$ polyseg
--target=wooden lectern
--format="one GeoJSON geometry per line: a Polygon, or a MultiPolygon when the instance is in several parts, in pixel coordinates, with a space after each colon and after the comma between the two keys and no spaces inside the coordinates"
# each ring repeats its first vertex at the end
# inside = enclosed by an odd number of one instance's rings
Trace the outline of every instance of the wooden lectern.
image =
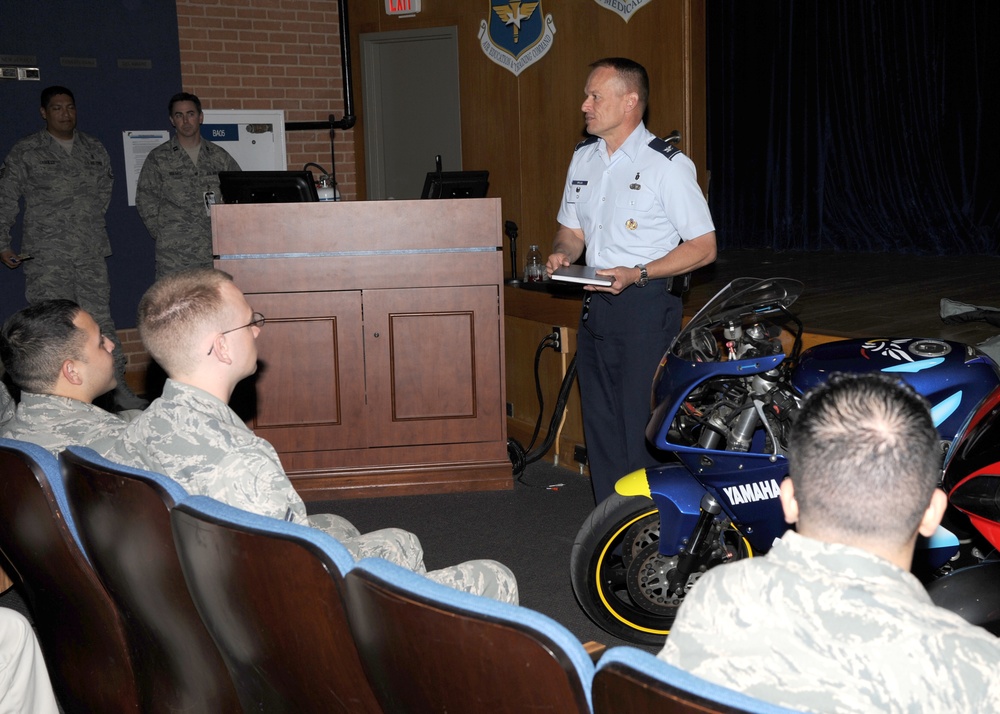
{"type": "Polygon", "coordinates": [[[267,318],[258,340],[260,368],[255,378],[245,381],[256,399],[246,415],[234,394],[234,406],[256,433],[274,445],[295,487],[305,500],[512,488],[512,471],[506,448],[501,209],[499,198],[458,200],[216,205],[211,209],[216,266],[232,275],[253,308],[267,318]]]}

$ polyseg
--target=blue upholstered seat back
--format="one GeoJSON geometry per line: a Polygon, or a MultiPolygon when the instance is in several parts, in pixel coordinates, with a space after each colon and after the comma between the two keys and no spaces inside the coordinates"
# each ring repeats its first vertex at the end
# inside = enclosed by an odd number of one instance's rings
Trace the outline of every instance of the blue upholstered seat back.
{"type": "Polygon", "coordinates": [[[51,490],[68,529],[72,534],[81,553],[86,557],[78,531],[69,508],[58,459],[45,449],[35,444],[18,440],[0,439],[0,446],[17,451],[29,457],[41,468],[51,490]]]}
{"type": "Polygon", "coordinates": [[[194,513],[223,521],[245,529],[284,536],[310,544],[321,550],[340,570],[341,576],[354,566],[353,558],[344,546],[327,534],[315,528],[288,522],[242,510],[205,496],[190,496],[185,501],[185,506],[194,513]]]}
{"type": "Polygon", "coordinates": [[[132,467],[110,461],[88,447],[70,446],[65,450],[74,454],[83,460],[99,467],[122,473],[159,486],[173,499],[174,503],[178,503],[189,497],[185,489],[176,481],[162,474],[132,467]]]}

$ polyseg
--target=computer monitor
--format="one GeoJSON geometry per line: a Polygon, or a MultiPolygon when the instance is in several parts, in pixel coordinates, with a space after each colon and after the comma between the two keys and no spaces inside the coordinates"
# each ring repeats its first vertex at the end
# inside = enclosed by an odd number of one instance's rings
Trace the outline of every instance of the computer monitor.
{"type": "Polygon", "coordinates": [[[427,174],[421,196],[422,199],[482,198],[486,196],[489,184],[488,179],[489,171],[465,171],[443,172],[434,171],[427,174]]]}
{"type": "Polygon", "coordinates": [[[220,187],[223,202],[227,204],[246,203],[269,203],[314,202],[319,200],[312,173],[308,171],[237,171],[219,173],[220,187]]]}

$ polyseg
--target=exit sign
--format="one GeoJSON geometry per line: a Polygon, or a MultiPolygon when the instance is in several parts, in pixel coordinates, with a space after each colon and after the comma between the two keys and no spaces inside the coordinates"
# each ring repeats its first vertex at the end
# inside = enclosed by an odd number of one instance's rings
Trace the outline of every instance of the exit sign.
{"type": "Polygon", "coordinates": [[[421,0],[385,0],[385,6],[387,15],[399,15],[420,13],[421,9],[421,0]]]}

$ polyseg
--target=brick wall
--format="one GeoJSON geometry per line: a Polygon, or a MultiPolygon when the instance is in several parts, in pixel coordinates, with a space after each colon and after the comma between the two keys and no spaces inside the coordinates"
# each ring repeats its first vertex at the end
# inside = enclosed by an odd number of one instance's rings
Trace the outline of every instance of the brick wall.
{"type": "Polygon", "coordinates": [[[151,361],[150,356],[145,350],[140,340],[138,330],[134,328],[117,330],[117,334],[128,361],[126,369],[126,380],[135,394],[143,394],[146,390],[146,373],[151,361]]]}
{"type": "MultiPolygon", "coordinates": [[[[197,94],[205,106],[215,109],[283,109],[286,121],[322,121],[332,114],[342,119],[344,107],[337,5],[336,0],[177,0],[181,70],[184,90],[197,94]]],[[[288,169],[299,170],[309,161],[334,171],[344,200],[357,197],[355,159],[352,134],[358,127],[347,132],[336,131],[335,167],[331,167],[330,139],[327,131],[286,131],[288,169]]]]}
{"type": "MultiPolygon", "coordinates": [[[[284,109],[286,121],[324,121],[331,113],[340,120],[344,111],[337,4],[335,0],[177,0],[181,69],[183,89],[199,96],[204,106],[216,109],[284,109]]],[[[299,170],[309,161],[334,170],[342,196],[346,201],[357,197],[353,131],[358,127],[347,132],[336,132],[335,167],[331,167],[329,133],[322,131],[286,132],[287,169],[299,170]]],[[[144,393],[149,359],[134,328],[117,331],[128,359],[126,378],[135,393],[144,393]]]]}

